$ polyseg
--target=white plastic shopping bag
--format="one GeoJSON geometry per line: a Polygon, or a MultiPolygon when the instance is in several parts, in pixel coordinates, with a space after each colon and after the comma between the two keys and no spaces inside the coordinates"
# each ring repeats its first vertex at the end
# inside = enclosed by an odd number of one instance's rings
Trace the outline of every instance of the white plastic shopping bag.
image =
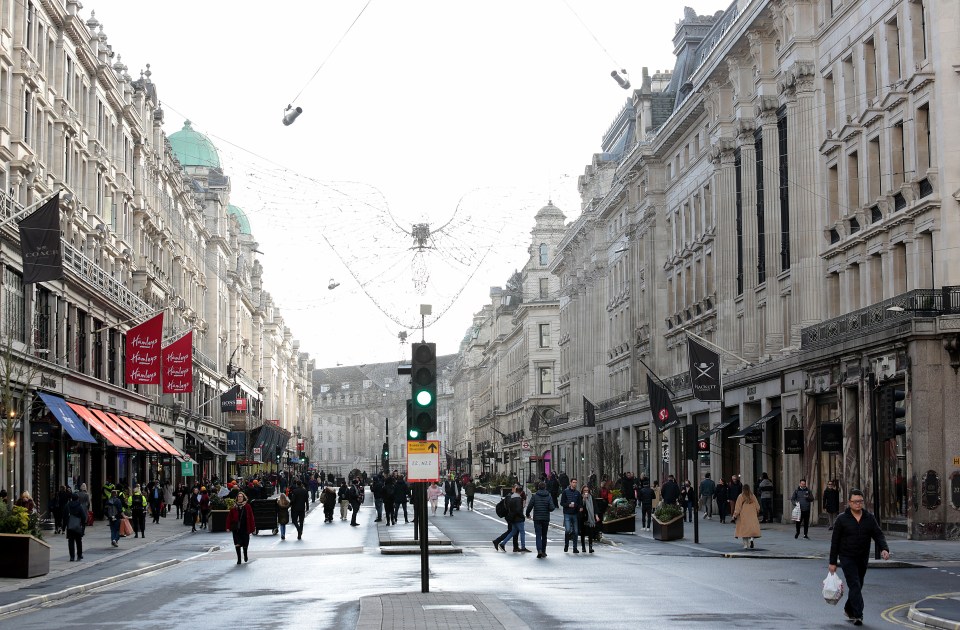
{"type": "Polygon", "coordinates": [[[800,504],[796,504],[793,509],[791,515],[791,520],[798,523],[801,519],[801,509],[799,505],[800,504]]]}
{"type": "Polygon", "coordinates": [[[822,593],[826,602],[832,605],[836,605],[842,597],[844,588],[842,582],[835,572],[833,573],[828,572],[827,576],[823,582],[823,588],[822,593]]]}

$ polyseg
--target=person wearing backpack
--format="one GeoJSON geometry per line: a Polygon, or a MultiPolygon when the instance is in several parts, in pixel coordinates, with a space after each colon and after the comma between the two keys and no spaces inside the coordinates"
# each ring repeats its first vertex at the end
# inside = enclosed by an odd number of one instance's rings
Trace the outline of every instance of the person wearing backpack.
{"type": "MultiPolygon", "coordinates": [[[[511,516],[509,504],[510,497],[504,497],[495,507],[496,515],[505,520],[507,527],[505,532],[492,541],[495,548],[500,551],[506,552],[504,541],[514,533],[514,524],[511,516]]],[[[517,553],[520,549],[516,535],[514,538],[513,551],[517,553]]]]}
{"type": "Polygon", "coordinates": [[[118,496],[117,490],[114,488],[111,492],[111,496],[104,504],[104,513],[109,523],[111,534],[111,545],[117,548],[120,535],[120,526],[123,507],[118,496]]]}
{"type": "Polygon", "coordinates": [[[131,511],[133,529],[135,534],[135,538],[140,537],[145,538],[145,524],[147,501],[146,497],[141,492],[139,484],[134,487],[133,494],[128,498],[127,503],[131,511]]]}

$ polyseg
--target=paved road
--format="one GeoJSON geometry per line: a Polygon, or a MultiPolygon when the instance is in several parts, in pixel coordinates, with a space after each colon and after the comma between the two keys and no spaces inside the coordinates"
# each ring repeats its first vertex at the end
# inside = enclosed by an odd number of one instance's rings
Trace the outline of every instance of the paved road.
{"type": "MultiPolygon", "coordinates": [[[[339,521],[325,525],[319,512],[308,515],[304,540],[266,535],[253,538],[251,562],[237,567],[228,534],[183,534],[172,524],[167,542],[147,544],[129,555],[111,559],[108,545],[98,566],[34,583],[0,583],[0,603],[88,581],[132,567],[150,568],[162,560],[180,560],[170,566],[38,607],[0,617],[0,628],[30,629],[60,627],[68,620],[71,628],[99,628],[130,623],[129,607],[149,602],[150,613],[138,615],[133,624],[139,628],[163,628],[185,621],[185,611],[203,611],[201,624],[250,628],[289,626],[341,629],[395,627],[450,627],[455,622],[465,627],[636,628],[640,627],[719,628],[735,624],[763,628],[846,628],[840,608],[826,605],[820,595],[827,531],[811,530],[811,541],[794,540],[790,531],[771,527],[752,555],[743,554],[728,525],[706,522],[700,531],[703,544],[654,542],[647,533],[612,537],[593,554],[563,554],[561,531],[552,538],[548,560],[536,560],[535,555],[494,552],[490,540],[505,528],[489,502],[477,500],[477,512],[460,511],[453,517],[433,516],[432,523],[464,549],[463,555],[431,556],[430,596],[420,594],[420,557],[380,555],[373,509],[362,508],[357,529],[339,521]],[[203,553],[211,546],[222,550],[203,553]]],[[[960,592],[960,571],[935,557],[940,542],[908,548],[908,541],[894,541],[894,554],[927,558],[914,568],[872,569],[867,576],[867,626],[921,626],[905,618],[910,605],[933,593],[960,592]]],[[[123,540],[122,547],[143,543],[123,540]]],[[[94,545],[88,558],[98,557],[94,545]]]]}

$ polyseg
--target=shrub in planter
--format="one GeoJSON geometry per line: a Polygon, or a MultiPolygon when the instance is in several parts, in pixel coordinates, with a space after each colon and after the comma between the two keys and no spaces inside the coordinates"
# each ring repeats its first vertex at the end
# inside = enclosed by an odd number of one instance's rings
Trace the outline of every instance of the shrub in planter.
{"type": "Polygon", "coordinates": [[[674,540],[683,538],[683,510],[679,506],[671,504],[661,504],[654,512],[652,525],[653,537],[658,540],[665,541],[674,540]]]}
{"type": "Polygon", "coordinates": [[[602,527],[603,533],[632,533],[636,531],[635,522],[635,506],[630,502],[625,499],[617,498],[613,502],[603,513],[602,527]]]}
{"type": "Polygon", "coordinates": [[[0,577],[17,578],[29,578],[47,574],[49,570],[50,554],[50,546],[41,540],[42,536],[40,519],[36,513],[29,515],[26,509],[18,506],[11,507],[5,503],[0,503],[0,558],[4,558],[0,565],[0,577]]]}

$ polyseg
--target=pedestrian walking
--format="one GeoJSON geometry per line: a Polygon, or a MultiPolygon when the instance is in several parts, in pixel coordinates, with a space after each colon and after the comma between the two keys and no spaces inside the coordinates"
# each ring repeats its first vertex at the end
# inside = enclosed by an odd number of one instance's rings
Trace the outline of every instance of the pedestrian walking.
{"type": "Polygon", "coordinates": [[[577,478],[570,479],[570,484],[562,493],[561,499],[563,507],[565,537],[564,546],[564,552],[567,552],[570,541],[572,540],[574,544],[573,549],[574,554],[579,553],[577,548],[576,541],[579,529],[578,515],[579,511],[582,506],[582,497],[580,493],[577,489],[577,478]]]}
{"type": "Polygon", "coordinates": [[[347,485],[347,481],[343,479],[338,490],[338,498],[340,505],[340,515],[341,521],[348,521],[349,505],[349,499],[347,495],[349,489],[347,485]]]}
{"type": "Polygon", "coordinates": [[[556,509],[556,504],[543,481],[537,484],[537,491],[528,503],[525,514],[527,518],[532,516],[534,526],[537,554],[537,559],[546,558],[547,535],[550,519],[550,513],[556,509]]]}
{"type": "Polygon", "coordinates": [[[192,527],[191,532],[197,532],[196,527],[199,511],[199,487],[194,486],[189,493],[185,495],[183,510],[184,508],[184,524],[188,524],[192,527]]]}
{"type": "Polygon", "coordinates": [[[828,482],[827,488],[824,489],[822,502],[823,508],[828,513],[828,530],[833,530],[836,519],[840,511],[840,493],[837,479],[833,479],[828,482]]]}
{"type": "MultiPolygon", "coordinates": [[[[587,552],[587,548],[584,544],[585,540],[589,543],[589,553],[594,553],[592,544],[600,521],[599,515],[597,514],[595,501],[590,487],[585,487],[582,492],[582,506],[580,510],[581,517],[578,522],[580,539],[581,551],[587,552]]],[[[574,540],[574,547],[576,547],[576,540],[574,540]]]]}
{"type": "MultiPolygon", "coordinates": [[[[26,509],[28,513],[28,515],[33,513],[35,509],[35,504],[29,492],[27,491],[23,491],[19,498],[15,501],[14,505],[26,509]]],[[[86,522],[86,515],[84,515],[84,522],[86,522]]]]}
{"type": "Polygon", "coordinates": [[[736,502],[742,490],[743,486],[740,480],[740,476],[735,474],[731,476],[731,480],[728,486],[728,509],[727,514],[730,515],[734,513],[736,502]]]}
{"type": "Polygon", "coordinates": [[[55,534],[60,534],[65,532],[66,526],[65,516],[67,504],[70,502],[72,494],[69,490],[66,485],[61,485],[56,497],[56,502],[54,511],[55,525],[55,534]]]}
{"type": "Polygon", "coordinates": [[[173,501],[176,508],[176,518],[179,519],[183,518],[184,508],[184,500],[188,495],[186,487],[183,483],[179,483],[174,494],[173,501]]]}
{"type": "Polygon", "coordinates": [[[560,493],[563,488],[560,484],[558,476],[556,472],[551,472],[550,476],[547,482],[547,489],[553,500],[555,505],[559,505],[559,497],[560,493]]]}
{"type": "Polygon", "coordinates": [[[696,511],[694,491],[689,480],[685,480],[680,492],[680,504],[684,512],[687,522],[693,522],[694,512],[696,511]]]}
{"type": "Polygon", "coordinates": [[[768,473],[763,472],[758,486],[760,497],[760,501],[762,513],[762,518],[761,523],[773,523],[773,510],[774,484],[769,478],[768,473]]]}
{"type": "Polygon", "coordinates": [[[337,492],[330,486],[324,486],[324,488],[321,492],[320,499],[323,507],[324,515],[324,523],[332,523],[337,500],[337,492]]]}
{"type": "Polygon", "coordinates": [[[298,540],[302,539],[305,515],[309,508],[309,495],[301,480],[297,480],[295,486],[290,496],[290,509],[292,522],[298,533],[298,540]]]}
{"type": "Polygon", "coordinates": [[[711,520],[714,512],[713,507],[716,484],[711,477],[711,473],[707,472],[699,485],[700,504],[704,511],[704,518],[711,520]]]}
{"type": "Polygon", "coordinates": [[[87,518],[87,514],[83,509],[77,493],[73,493],[67,507],[65,515],[69,555],[71,561],[83,559],[83,551],[82,540],[84,535],[87,518]]]}
{"type": "MultiPolygon", "coordinates": [[[[427,497],[429,501],[431,509],[431,514],[435,516],[438,505],[438,501],[443,492],[436,482],[432,482],[427,490],[427,497]]],[[[468,496],[468,507],[470,504],[470,500],[468,496]]]]}
{"type": "Polygon", "coordinates": [[[463,488],[467,503],[468,511],[473,511],[474,507],[474,501],[476,489],[476,485],[472,478],[468,478],[465,484],[463,484],[463,488]]]}
{"type": "Polygon", "coordinates": [[[132,527],[136,538],[141,537],[145,538],[145,523],[147,504],[147,499],[141,492],[139,484],[136,484],[133,493],[127,500],[127,505],[131,512],[132,527]]]}
{"type": "Polygon", "coordinates": [[[718,508],[718,515],[722,524],[726,522],[725,520],[728,513],[729,501],[728,502],[729,493],[729,489],[724,479],[719,478],[715,490],[715,498],[718,508]]]}
{"type": "Polygon", "coordinates": [[[397,479],[394,485],[394,523],[396,523],[400,508],[402,507],[404,516],[405,523],[409,523],[407,508],[409,493],[409,487],[404,478],[401,474],[397,479]]]}
{"type": "Polygon", "coordinates": [[[887,561],[890,556],[889,549],[882,531],[875,517],[864,509],[864,495],[860,490],[852,489],[848,498],[848,508],[836,519],[832,536],[828,569],[831,574],[836,572],[838,564],[842,568],[847,584],[847,600],[844,606],[844,614],[858,626],[862,625],[864,606],[862,589],[867,568],[870,550],[870,541],[873,540],[877,548],[881,550],[881,557],[887,561]]]}
{"type": "Polygon", "coordinates": [[[199,494],[198,503],[200,519],[200,529],[207,529],[209,514],[211,509],[210,502],[210,496],[205,486],[201,486],[199,494]]]}
{"type": "Polygon", "coordinates": [[[163,502],[161,508],[161,516],[166,517],[170,510],[174,502],[174,498],[172,484],[168,481],[162,484],[163,502]]]}
{"type": "Polygon", "coordinates": [[[519,538],[520,546],[514,549],[514,552],[530,552],[525,545],[525,523],[526,517],[524,513],[524,500],[521,494],[521,486],[518,484],[514,484],[512,493],[507,503],[508,507],[508,517],[512,523],[511,535],[513,535],[515,539],[519,538]]]}
{"type": "Polygon", "coordinates": [[[120,536],[120,526],[123,515],[123,506],[119,499],[116,489],[111,490],[111,497],[104,503],[104,514],[108,521],[111,533],[111,545],[115,547],[119,546],[118,544],[120,536]]]}
{"type": "Polygon", "coordinates": [[[759,522],[760,506],[749,485],[744,485],[735,505],[733,519],[736,524],[734,536],[742,540],[744,549],[754,548],[754,539],[762,536],[759,522]]]}
{"type": "Polygon", "coordinates": [[[394,491],[397,480],[396,473],[392,473],[385,481],[383,493],[384,509],[386,517],[386,526],[396,525],[396,514],[394,509],[395,499],[395,493],[394,491]]]}
{"type": "Polygon", "coordinates": [[[634,502],[636,501],[636,481],[632,472],[627,471],[620,482],[621,497],[629,501],[634,502]]]}
{"type": "Polygon", "coordinates": [[[371,485],[371,491],[373,495],[377,515],[375,522],[382,522],[383,503],[384,481],[382,475],[378,473],[378,474],[374,476],[371,485]]]}
{"type": "Polygon", "coordinates": [[[796,488],[791,496],[791,500],[794,506],[800,505],[800,520],[796,522],[796,528],[795,539],[800,537],[801,525],[803,528],[803,538],[808,539],[808,534],[811,505],[814,499],[814,496],[808,487],[805,479],[801,479],[798,488],[796,488]]]}
{"type": "Polygon", "coordinates": [[[289,507],[291,502],[286,492],[281,492],[276,500],[277,508],[277,521],[281,537],[281,540],[285,540],[285,535],[286,525],[289,523],[290,517],[289,507]]]}
{"type": "Polygon", "coordinates": [[[645,480],[641,479],[639,488],[637,490],[637,498],[641,511],[641,530],[646,531],[651,530],[652,524],[652,514],[654,502],[656,498],[656,493],[645,480]]]}
{"type": "Polygon", "coordinates": [[[236,503],[227,516],[226,528],[232,532],[233,540],[237,555],[237,565],[241,564],[241,554],[243,562],[249,562],[248,551],[251,533],[255,530],[255,520],[252,507],[247,500],[247,496],[242,492],[237,495],[236,503]]]}
{"type": "Polygon", "coordinates": [[[90,496],[88,492],[86,483],[81,483],[79,491],[77,492],[81,506],[84,511],[85,517],[85,521],[88,525],[92,525],[92,509],[90,496]]]}
{"type": "Polygon", "coordinates": [[[161,511],[161,505],[163,502],[163,494],[159,483],[154,481],[148,485],[148,498],[153,524],[159,524],[159,520],[161,511]]]}
{"type": "Polygon", "coordinates": [[[311,503],[315,502],[318,496],[319,484],[317,478],[314,476],[310,476],[308,484],[309,485],[310,499],[311,503]]]}
{"type": "Polygon", "coordinates": [[[362,492],[359,479],[353,479],[348,489],[347,496],[349,503],[349,507],[348,509],[352,511],[352,516],[350,525],[355,527],[360,525],[357,522],[357,518],[362,501],[362,492]]]}
{"type": "Polygon", "coordinates": [[[661,498],[663,503],[670,505],[677,505],[680,497],[680,488],[673,475],[669,475],[667,480],[663,485],[661,491],[661,498]]]}
{"type": "Polygon", "coordinates": [[[451,473],[444,482],[444,497],[445,501],[444,508],[444,515],[448,514],[449,509],[449,516],[453,517],[453,510],[458,500],[460,492],[460,488],[458,483],[451,473]]]}

